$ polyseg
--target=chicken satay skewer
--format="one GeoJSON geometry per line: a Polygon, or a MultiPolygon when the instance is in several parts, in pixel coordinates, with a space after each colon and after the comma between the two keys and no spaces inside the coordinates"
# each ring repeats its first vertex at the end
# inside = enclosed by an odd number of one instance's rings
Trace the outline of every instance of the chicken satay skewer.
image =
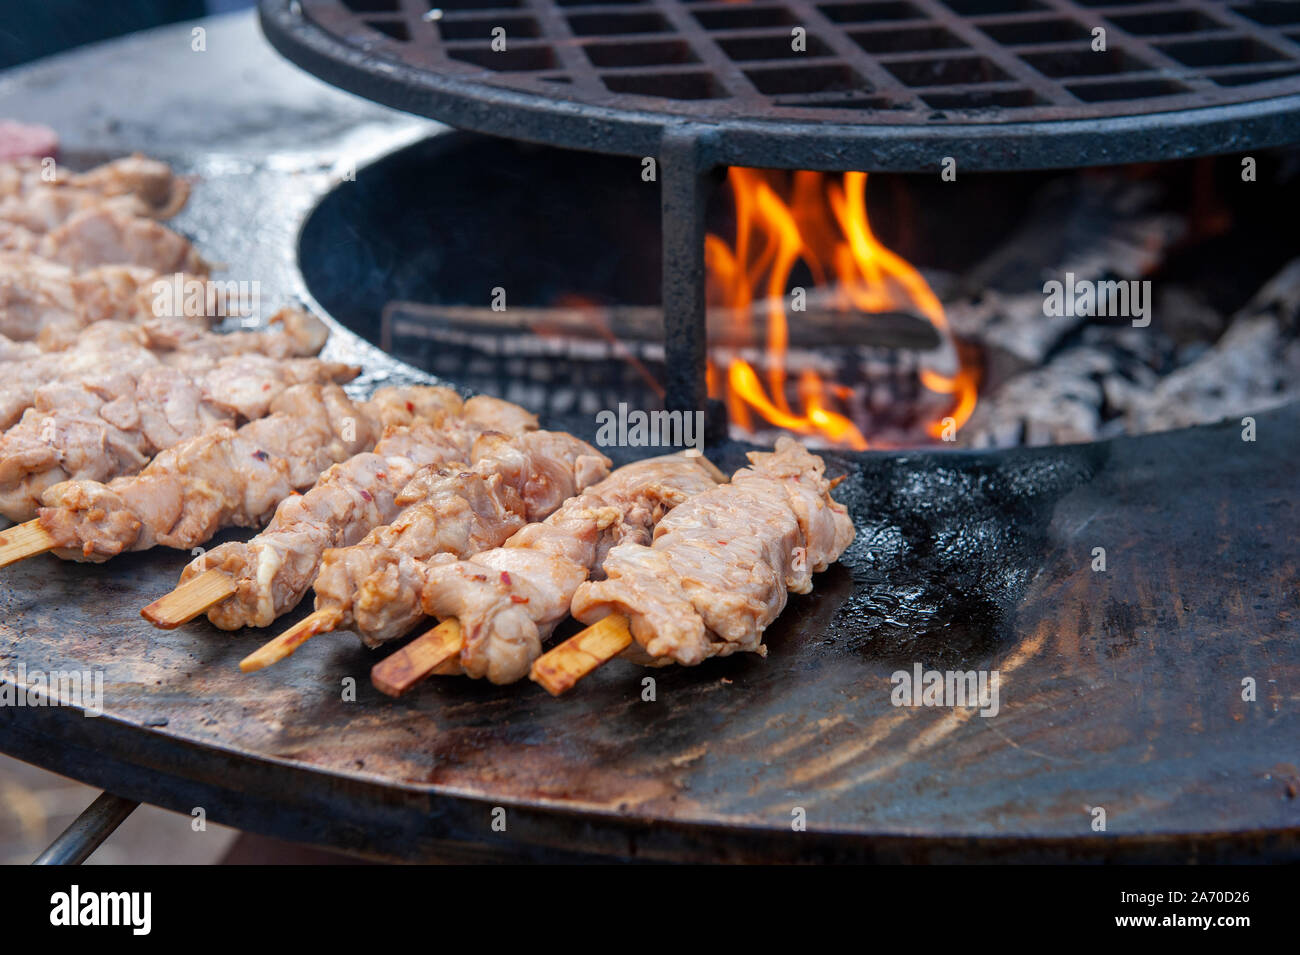
{"type": "Polygon", "coordinates": [[[47,232],[36,232],[22,225],[0,220],[0,250],[19,253],[31,253],[81,272],[105,265],[139,266],[163,274],[181,272],[208,275],[213,268],[197,251],[188,239],[153,219],[131,215],[109,201],[81,209],[47,232]]]}
{"type": "Polygon", "coordinates": [[[460,401],[449,389],[421,387],[380,389],[370,401],[359,406],[352,403],[337,385],[294,385],[272,403],[272,413],[234,430],[225,425],[166,449],[137,474],[118,478],[107,484],[86,480],[65,481],[46,490],[38,518],[24,526],[39,525],[62,558],[103,561],[123,552],[163,545],[186,550],[204,542],[223,527],[261,525],[282,500],[308,485],[330,465],[370,445],[383,429],[410,423],[416,413],[441,414],[445,395],[460,401]]]}
{"type": "MultiPolygon", "coordinates": [[[[410,481],[394,501],[402,509],[392,523],[374,529],[359,543],[326,551],[316,581],[316,607],[312,614],[244,659],[240,666],[244,672],[253,672],[285,658],[312,637],[356,622],[362,641],[372,644],[408,629],[410,623],[398,620],[399,629],[377,634],[369,626],[369,614],[358,621],[353,611],[361,612],[352,592],[354,579],[362,575],[409,576],[418,563],[444,554],[462,558],[501,545],[519,528],[546,518],[575,495],[608,476],[610,461],[588,443],[563,432],[529,431],[510,436],[491,432],[475,439],[469,464],[428,465],[410,481]]],[[[413,588],[405,592],[415,601],[418,613],[418,592],[413,588]]],[[[401,599],[396,592],[385,601],[401,599]]]]}
{"type": "MultiPolygon", "coordinates": [[[[464,647],[462,629],[455,618],[448,618],[372,668],[372,684],[389,696],[401,696],[430,675],[453,675],[461,671],[456,659],[464,647]]],[[[630,645],[632,638],[627,630],[625,618],[612,615],[586,631],[583,642],[565,641],[573,647],[560,661],[580,653],[588,659],[595,661],[604,653],[606,659],[617,655],[630,645]]],[[[727,483],[727,476],[706,458],[700,456],[698,460],[717,484],[727,483]]],[[[594,661],[589,670],[600,664],[594,661]]]]}
{"type": "Polygon", "coordinates": [[[317,356],[327,340],[328,330],[320,320],[296,308],[282,308],[267,320],[265,329],[244,329],[228,332],[209,331],[205,316],[202,321],[171,315],[144,318],[108,316],[51,335],[49,328],[30,339],[16,339],[0,331],[0,362],[7,377],[42,377],[41,366],[31,369],[32,361],[42,361],[55,371],[55,362],[71,360],[81,368],[98,356],[102,365],[109,361],[104,353],[113,349],[128,348],[150,352],[163,362],[183,360],[189,356],[224,357],[254,353],[274,358],[307,357],[317,356]]]}
{"type": "MultiPolygon", "coordinates": [[[[122,358],[122,366],[96,376],[55,381],[33,390],[31,404],[0,438],[0,513],[14,521],[30,520],[37,512],[44,492],[64,480],[105,481],[140,471],[154,456],[187,440],[216,429],[266,417],[279,397],[294,385],[347,382],[356,376],[360,368],[313,358],[279,360],[250,355],[215,360],[197,355],[188,367],[157,364],[150,355],[122,358]]],[[[21,389],[1,397],[22,403],[21,389]]]]}
{"type": "MultiPolygon", "coordinates": [[[[266,418],[257,418],[258,428],[240,429],[248,432],[244,437],[269,438],[268,445],[274,448],[293,412],[316,411],[318,419],[328,404],[350,404],[339,388],[325,394],[305,386],[292,386],[270,404],[266,418]]],[[[38,516],[4,532],[0,537],[0,567],[60,547],[59,537],[52,533],[45,519],[38,516]]],[[[216,446],[232,443],[240,434],[231,430],[228,423],[218,421],[212,431],[206,431],[167,450],[176,452],[163,465],[164,451],[144,471],[131,477],[148,484],[149,479],[160,476],[155,472],[187,463],[189,459],[198,459],[193,452],[216,432],[216,446]]],[[[45,490],[45,494],[65,488],[84,489],[94,496],[112,500],[117,487],[131,487],[131,479],[117,478],[107,486],[92,480],[79,479],[64,481],[45,490]]],[[[121,500],[115,500],[126,526],[119,528],[105,527],[105,537],[111,539],[115,533],[128,543],[141,527],[138,520],[133,528],[131,510],[121,500]]],[[[98,521],[104,522],[112,508],[82,501],[83,516],[92,510],[99,511],[98,521]]],[[[271,459],[268,453],[258,448],[253,454],[260,454],[263,462],[271,459]]],[[[96,519],[92,517],[87,533],[94,536],[96,519]]],[[[131,549],[120,541],[116,550],[131,549]]],[[[140,504],[146,505],[145,495],[141,495],[140,504]]],[[[318,426],[326,422],[318,420],[312,423],[318,426]]]]}
{"type": "Polygon", "coordinates": [[[183,273],[160,274],[150,269],[128,265],[104,265],[80,272],[30,253],[0,252],[0,333],[16,341],[36,340],[47,348],[46,339],[53,339],[56,348],[71,343],[83,328],[108,319],[136,323],[162,318],[185,318],[202,327],[211,326],[213,317],[206,313],[216,311],[218,287],[205,278],[183,273]],[[172,294],[170,303],[158,292],[202,290],[202,296],[172,294]]]}
{"type": "Polygon", "coordinates": [[[165,164],[138,156],[105,164],[89,172],[46,182],[43,165],[28,163],[0,166],[0,246],[19,251],[31,251],[79,269],[107,263],[132,263],[152,266],[161,272],[171,272],[184,263],[190,271],[209,271],[188,240],[157,222],[177,212],[189,196],[188,181],[176,176],[165,164]]]}
{"type": "Polygon", "coordinates": [[[505,545],[464,560],[434,562],[425,567],[420,609],[444,621],[372,668],[372,683],[387,695],[402,695],[431,673],[465,672],[501,683],[521,678],[552,629],[568,614],[568,602],[578,585],[600,569],[608,548],[623,540],[648,540],[652,528],[669,510],[726,478],[703,456],[671,455],[630,464],[561,507],[548,519],[520,530],[505,545]]]}
{"type": "MultiPolygon", "coordinates": [[[[179,604],[168,596],[144,609],[143,615],[158,627],[171,628],[203,612],[218,628],[230,630],[250,626],[266,627],[298,604],[312,584],[326,549],[351,545],[375,527],[391,522],[399,511],[396,498],[420,467],[467,458],[474,439],[486,432],[518,433],[536,428],[536,418],[517,405],[479,395],[462,403],[454,393],[441,389],[449,402],[435,421],[389,432],[373,451],[359,454],[326,470],[306,494],[281,501],[267,529],[247,542],[228,542],[202,555],[185,568],[178,590],[187,594],[179,604]],[[236,589],[217,600],[200,603],[189,582],[214,569],[230,578],[236,589]]],[[[198,590],[215,596],[215,584],[208,583],[198,590]]]]}
{"type": "MultiPolygon", "coordinates": [[[[172,327],[172,322],[161,323],[153,328],[113,321],[98,324],[82,336],[82,341],[68,350],[42,352],[0,366],[6,380],[0,384],[0,430],[7,430],[17,424],[26,410],[36,404],[43,388],[58,386],[97,389],[97,383],[130,374],[166,374],[165,367],[198,380],[211,375],[216,378],[202,383],[204,393],[223,405],[221,395],[243,395],[232,407],[240,417],[253,418],[265,413],[244,414],[250,396],[263,406],[279,392],[267,387],[258,395],[251,394],[246,386],[261,387],[249,377],[264,377],[268,371],[297,369],[297,374],[282,376],[286,384],[314,380],[348,381],[361,369],[335,363],[290,362],[290,358],[307,358],[319,351],[324,336],[313,334],[310,324],[299,326],[294,318],[292,328],[284,331],[215,333],[172,327]],[[303,376],[302,371],[316,367],[319,373],[303,376]],[[281,365],[267,365],[272,361],[285,363],[281,365]]],[[[69,406],[62,398],[54,406],[55,413],[69,406]]],[[[152,397],[172,400],[153,388],[152,397]]],[[[112,417],[122,421],[120,412],[112,417]]]]}
{"type": "Polygon", "coordinates": [[[57,176],[52,182],[42,161],[31,159],[7,162],[0,166],[0,200],[7,202],[21,201],[49,193],[104,200],[124,197],[130,199],[137,214],[158,218],[169,218],[184,206],[190,191],[189,179],[175,173],[167,163],[138,154],[111,160],[82,173],[71,173],[60,167],[56,167],[57,176]]]}
{"type": "Polygon", "coordinates": [[[812,573],[826,569],[854,539],[854,529],[845,508],[830,497],[831,483],[824,478],[824,462],[791,439],[782,438],[772,453],[751,452],[749,466],[735,473],[731,481],[676,508],[656,527],[651,545],[625,544],[612,549],[605,562],[606,580],[585,583],[574,592],[572,615],[590,627],[536,660],[529,676],[554,695],[561,694],[604,663],[621,653],[641,663],[696,665],[706,659],[742,651],[765,654],[762,633],[784,608],[788,592],[809,593],[812,573]]]}
{"type": "MultiPolygon", "coordinates": [[[[529,677],[555,696],[560,696],[574,687],[579,681],[604,664],[629,649],[634,642],[628,618],[620,613],[611,613],[559,645],[535,661],[529,677]]],[[[460,639],[458,627],[454,636],[450,632],[439,635],[434,642],[436,646],[445,646],[460,639]]],[[[844,480],[846,476],[842,475],[830,481],[828,489],[832,489],[844,480]]],[[[430,664],[436,668],[442,661],[430,653],[430,664]]]]}
{"type": "MultiPolygon", "coordinates": [[[[329,513],[332,503],[347,505],[340,512],[356,521],[364,518],[356,512],[363,507],[359,501],[347,501],[349,478],[364,463],[374,472],[373,461],[383,459],[385,451],[399,457],[403,451],[437,445],[440,435],[439,426],[464,410],[458,394],[444,388],[418,388],[419,402],[405,401],[406,416],[400,419],[388,418],[384,434],[371,452],[361,452],[324,470],[308,493],[283,497],[276,506],[270,526],[248,542],[230,542],[193,561],[183,574],[181,584],[140,611],[144,618],[161,629],[172,629],[194,619],[239,592],[242,578],[227,571],[229,551],[244,553],[265,538],[275,539],[279,525],[294,524],[289,515],[309,515],[315,511],[329,513]],[[345,500],[332,502],[321,488],[338,490],[342,486],[345,500]],[[222,566],[209,567],[209,559],[222,566]]],[[[278,566],[270,576],[261,574],[262,561],[254,560],[249,563],[256,585],[271,585],[280,571],[278,566]]],[[[384,507],[384,498],[364,489],[359,490],[366,507],[384,507]]],[[[374,400],[379,401],[384,393],[407,394],[412,389],[381,389],[374,400]]],[[[403,467],[402,462],[394,461],[395,468],[403,467]]]]}

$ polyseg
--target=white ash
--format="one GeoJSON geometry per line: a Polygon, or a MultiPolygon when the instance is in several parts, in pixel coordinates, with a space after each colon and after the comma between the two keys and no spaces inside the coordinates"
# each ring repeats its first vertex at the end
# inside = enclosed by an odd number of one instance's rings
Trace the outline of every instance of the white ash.
{"type": "MultiPolygon", "coordinates": [[[[1218,341],[1202,348],[1177,347],[1174,337],[1160,329],[1164,326],[1177,327],[1183,316],[1160,316],[1150,329],[1094,325],[1082,330],[1077,344],[1063,349],[1042,366],[1015,375],[982,396],[973,416],[960,433],[960,443],[974,447],[1003,447],[1085,441],[1122,434],[1138,434],[1212,422],[1269,409],[1300,397],[1300,259],[1285,267],[1234,317],[1218,341]]],[[[1192,299],[1165,296],[1165,305],[1192,299]]],[[[1202,325],[1211,321],[1204,314],[1191,318],[1202,325]]]]}

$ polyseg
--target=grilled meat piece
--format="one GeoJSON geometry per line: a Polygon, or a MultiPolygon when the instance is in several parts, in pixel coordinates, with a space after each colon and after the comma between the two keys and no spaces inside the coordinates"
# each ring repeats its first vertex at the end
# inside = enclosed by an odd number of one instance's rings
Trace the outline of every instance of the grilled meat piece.
{"type": "Polygon", "coordinates": [[[210,622],[224,630],[267,625],[299,603],[314,580],[326,549],[354,544],[373,528],[389,522],[399,513],[398,495],[420,468],[466,458],[475,439],[487,431],[513,434],[536,428],[536,418],[515,405],[479,395],[459,405],[459,398],[439,418],[388,433],[371,453],[361,454],[329,469],[306,495],[282,502],[267,530],[247,542],[229,542],[195,559],[182,573],[182,583],[212,567],[220,568],[235,580],[238,592],[207,610],[210,622]]]}
{"type": "Polygon", "coordinates": [[[42,159],[32,158],[0,163],[0,205],[48,192],[67,193],[98,199],[129,198],[133,214],[166,219],[181,209],[189,196],[189,183],[185,178],[177,175],[166,163],[137,154],[105,163],[84,173],[72,173],[60,165],[49,167],[42,159]],[[52,180],[48,178],[52,168],[54,175],[52,180]]]}
{"type": "MultiPolygon", "coordinates": [[[[56,383],[70,385],[102,377],[108,368],[115,374],[134,374],[165,365],[197,376],[223,365],[217,381],[226,381],[244,371],[264,370],[265,360],[312,356],[323,346],[326,329],[320,321],[294,309],[285,309],[271,320],[283,331],[210,333],[181,320],[158,320],[139,325],[110,321],[99,322],[82,331],[71,347],[60,351],[43,351],[35,344],[0,341],[0,364],[4,364],[5,378],[0,387],[0,430],[11,428],[34,402],[38,389],[56,383]],[[255,356],[247,363],[228,360],[241,355],[255,356]]],[[[348,367],[336,365],[328,380],[344,381],[354,374],[348,367]]],[[[267,403],[277,392],[263,388],[267,403]]],[[[242,412],[245,418],[261,416],[242,412]]]]}
{"type": "Polygon", "coordinates": [[[107,484],[85,480],[65,481],[46,490],[37,517],[56,543],[55,554],[71,559],[101,561],[128,550],[141,550],[157,545],[188,549],[205,542],[222,527],[263,525],[280,502],[313,483],[325,469],[370,447],[386,427],[408,425],[418,411],[441,407],[442,395],[460,401],[451,391],[438,388],[381,389],[371,401],[355,406],[336,384],[292,386],[272,402],[271,413],[236,430],[222,426],[165,450],[136,475],[117,478],[107,484]]]}
{"type": "Polygon", "coordinates": [[[43,350],[36,344],[28,342],[19,342],[0,334],[0,363],[25,362],[39,357],[44,354],[43,350]]]}
{"type": "Polygon", "coordinates": [[[572,614],[583,623],[591,624],[614,612],[627,616],[635,643],[625,655],[639,662],[695,665],[708,658],[744,651],[766,654],[761,635],[786,605],[787,592],[805,593],[811,591],[811,575],[828,567],[850,545],[855,531],[844,506],[831,499],[823,461],[790,438],[779,439],[774,452],[750,452],[750,466],[737,472],[730,483],[698,496],[671,512],[654,530],[652,544],[626,542],[610,550],[604,564],[606,580],[584,583],[573,596],[572,614]]]}
{"type": "Polygon", "coordinates": [[[328,339],[328,329],[321,320],[299,309],[289,307],[280,309],[268,319],[265,329],[237,331],[228,333],[208,333],[201,325],[187,319],[161,318],[141,322],[138,327],[142,343],[151,350],[194,355],[221,356],[256,353],[275,358],[308,357],[318,355],[328,339]]]}
{"type": "Polygon", "coordinates": [[[187,272],[205,276],[211,269],[187,239],[153,219],[133,215],[105,203],[99,203],[80,210],[48,232],[38,233],[22,225],[0,220],[0,250],[36,255],[79,271],[110,264],[138,266],[159,273],[187,272]]]}
{"type": "Polygon", "coordinates": [[[424,581],[424,562],[440,553],[464,558],[500,545],[526,524],[547,518],[569,498],[607,476],[610,461],[585,442],[565,433],[536,431],[513,437],[491,432],[475,440],[466,465],[458,463],[425,467],[395,499],[401,511],[390,524],[376,528],[357,544],[325,551],[315,583],[315,609],[337,611],[336,629],[351,627],[368,647],[403,636],[423,615],[420,596],[424,581]]]}
{"type": "Polygon", "coordinates": [[[504,545],[463,560],[437,556],[426,564],[421,596],[423,612],[441,618],[456,618],[464,640],[459,663],[466,674],[496,683],[511,683],[525,676],[554,627],[568,615],[570,601],[576,589],[591,575],[599,575],[611,548],[622,542],[649,543],[652,530],[672,509],[717,486],[714,478],[698,459],[673,454],[627,465],[566,503],[543,522],[530,524],[513,535],[504,545]]]}
{"type": "Polygon", "coordinates": [[[183,207],[189,196],[189,180],[175,173],[166,163],[137,154],[105,163],[86,172],[69,176],[60,186],[95,193],[107,198],[122,196],[131,196],[145,215],[155,218],[169,218],[183,207]]]}
{"type": "Polygon", "coordinates": [[[78,273],[67,266],[30,253],[0,251],[0,333],[14,340],[38,340],[48,351],[71,346],[83,328],[99,321],[145,322],[161,319],[184,319],[197,329],[211,325],[205,293],[202,302],[181,301],[165,311],[156,291],[157,282],[180,283],[181,288],[204,280],[185,274],[163,276],[148,268],[120,265],[101,266],[78,273]]]}
{"type": "Polygon", "coordinates": [[[103,209],[132,218],[148,218],[148,207],[129,193],[107,198],[93,191],[47,186],[33,189],[23,195],[0,198],[0,221],[23,229],[37,235],[45,234],[62,225],[78,214],[92,210],[103,209]]]}
{"type": "MultiPolygon", "coordinates": [[[[152,364],[148,355],[136,370],[121,366],[89,377],[60,380],[35,388],[31,404],[19,421],[0,436],[0,513],[17,522],[32,518],[46,488],[65,480],[103,481],[137,472],[158,452],[215,428],[266,416],[279,396],[295,384],[349,381],[359,372],[356,367],[311,358],[278,360],[252,355],[201,361],[208,367],[192,374],[183,369],[152,364]]],[[[98,360],[113,359],[112,352],[98,360]]]]}

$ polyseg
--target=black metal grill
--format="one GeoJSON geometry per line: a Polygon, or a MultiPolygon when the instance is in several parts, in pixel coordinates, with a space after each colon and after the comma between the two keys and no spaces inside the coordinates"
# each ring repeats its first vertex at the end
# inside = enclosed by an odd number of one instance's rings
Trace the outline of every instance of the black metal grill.
{"type": "Polygon", "coordinates": [[[706,389],[704,209],[720,166],[882,171],[934,170],[950,158],[965,171],[1070,167],[1215,154],[1300,142],[1300,0],[764,0],[743,3],[709,0],[261,0],[262,26],[274,46],[300,66],[355,93],[466,129],[570,148],[657,158],[662,220],[666,406],[674,410],[710,409],[710,421],[722,420],[706,389]],[[1106,29],[1106,51],[1094,53],[1090,42],[1096,26],[1106,29]],[[805,28],[806,52],[794,52],[792,30],[805,28]],[[505,50],[491,46],[495,29],[504,30],[505,50]]]}
{"type": "Polygon", "coordinates": [[[730,143],[732,129],[718,131],[723,163],[811,168],[929,169],[950,154],[967,168],[1021,168],[1161,158],[1297,139],[1300,81],[1300,3],[1295,0],[832,0],[697,0],[302,0],[265,3],[273,40],[292,34],[290,56],[339,84],[389,102],[393,80],[410,87],[397,93],[397,104],[467,128],[607,151],[651,154],[644,135],[674,121],[753,125],[780,141],[730,143]],[[844,129],[920,132],[915,148],[867,137],[865,160],[844,129]],[[824,157],[818,163],[790,141],[790,133],[811,138],[824,157]],[[1061,122],[1085,124],[1081,135],[1062,140],[1061,122]],[[1169,113],[1199,112],[1195,124],[1171,123],[1169,113]],[[1092,30],[1106,29],[1106,51],[1092,50],[1092,30]],[[546,129],[531,113],[543,103],[551,115],[546,129]],[[504,30],[505,50],[492,49],[493,30],[504,30]],[[793,49],[793,29],[805,30],[803,51],[793,49]],[[314,45],[324,62],[302,48],[314,45]]]}
{"type": "MultiPolygon", "coordinates": [[[[343,0],[343,5],[396,44],[401,59],[417,65],[445,58],[490,73],[514,74],[526,89],[545,81],[571,84],[576,95],[626,94],[720,102],[731,115],[802,115],[806,109],[828,110],[827,118],[850,121],[872,110],[871,122],[915,121],[930,118],[935,110],[980,110],[993,107],[1032,119],[1132,114],[1167,108],[1164,97],[1200,93],[1186,104],[1233,103],[1254,96],[1240,87],[1300,73],[1300,3],[1087,3],[990,0],[835,2],[682,3],[671,0],[584,4],[514,0],[434,0],[443,14],[431,24],[428,4],[343,0]],[[1100,25],[1115,42],[1106,55],[1093,55],[1090,31],[1100,25]],[[506,52],[494,52],[488,40],[497,26],[510,38],[506,52]],[[792,27],[807,29],[804,51],[793,50],[792,27]]],[[[321,3],[308,0],[309,17],[321,3]]]]}

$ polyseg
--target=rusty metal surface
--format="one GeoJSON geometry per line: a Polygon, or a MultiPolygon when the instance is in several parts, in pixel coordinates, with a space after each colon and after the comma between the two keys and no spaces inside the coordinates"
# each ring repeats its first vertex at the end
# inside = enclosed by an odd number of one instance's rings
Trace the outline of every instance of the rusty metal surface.
{"type": "MultiPolygon", "coordinates": [[[[320,638],[271,671],[244,677],[235,666],[259,636],[222,634],[203,623],[164,634],[142,623],[137,608],[171,584],[184,557],[159,551],[98,567],[76,567],[43,557],[6,570],[0,609],[0,663],[6,669],[105,669],[107,716],[88,720],[69,708],[0,709],[0,747],[122,793],[184,810],[201,804],[216,822],[391,857],[422,858],[450,841],[674,859],[1201,859],[1294,857],[1300,842],[1295,689],[1300,670],[1295,581],[1299,520],[1294,499],[1300,408],[1260,416],[1258,443],[1244,443],[1235,424],[1085,446],[992,454],[871,454],[835,460],[860,534],[843,563],[819,578],[814,595],[795,598],[769,635],[770,655],[657,672],[657,701],[641,701],[642,669],[612,663],[567,699],[554,700],[530,684],[499,688],[464,680],[438,680],[399,702],[378,695],[365,678],[374,658],[347,635],[320,638]],[[964,709],[899,709],[890,704],[890,674],[918,662],[930,669],[999,669],[1001,713],[988,719],[964,709]],[[1095,806],[1107,808],[1107,833],[1089,830],[1095,806]],[[1241,680],[1257,680],[1258,701],[1242,702],[1241,680]],[[489,828],[496,806],[506,808],[507,833],[489,828]],[[1092,549],[1106,547],[1107,571],[1092,571],[1092,549]],[[796,807],[807,812],[808,832],[790,829],[796,807]],[[356,702],[343,700],[347,680],[356,680],[356,702]]],[[[718,454],[734,465],[735,446],[718,454]]]]}

